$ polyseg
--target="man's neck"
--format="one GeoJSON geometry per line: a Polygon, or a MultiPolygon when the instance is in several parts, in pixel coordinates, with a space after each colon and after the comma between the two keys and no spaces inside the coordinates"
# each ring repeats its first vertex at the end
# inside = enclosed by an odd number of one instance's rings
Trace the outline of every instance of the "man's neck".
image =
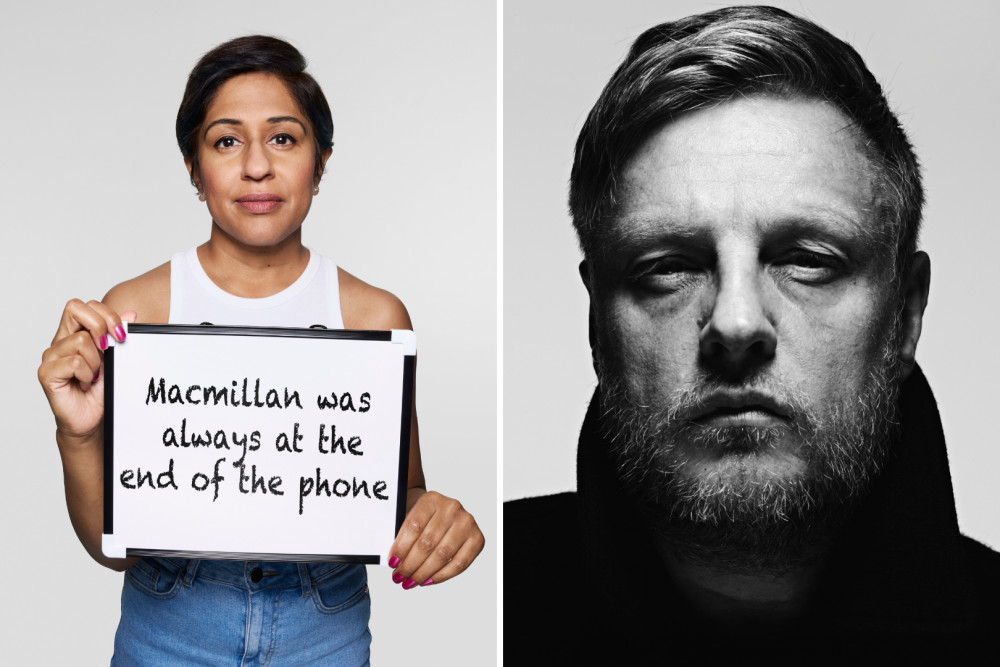
{"type": "Polygon", "coordinates": [[[733,569],[723,564],[710,564],[679,557],[667,545],[659,551],[665,568],[677,588],[693,607],[705,615],[723,621],[764,623],[799,616],[807,605],[819,567],[815,565],[801,565],[779,573],[763,570],[754,572],[744,568],[733,569]]]}
{"type": "Polygon", "coordinates": [[[648,526],[648,536],[672,584],[688,601],[693,608],[708,616],[719,620],[755,624],[766,624],[799,616],[809,604],[820,571],[838,532],[835,528],[818,521],[808,525],[779,524],[755,529],[685,524],[648,526]]]}

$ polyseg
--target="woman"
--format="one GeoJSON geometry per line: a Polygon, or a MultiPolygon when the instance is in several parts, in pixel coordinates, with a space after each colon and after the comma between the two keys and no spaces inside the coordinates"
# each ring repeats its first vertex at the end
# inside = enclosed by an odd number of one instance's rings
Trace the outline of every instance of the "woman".
{"type": "MultiPolygon", "coordinates": [[[[368,660],[368,596],[363,565],[263,563],[169,559],[109,559],[102,552],[103,379],[101,368],[108,335],[124,342],[123,321],[232,324],[369,329],[411,329],[410,318],[399,299],[350,275],[302,245],[301,229],[332,149],[333,124],[327,102],[295,47],[273,37],[251,36],[229,41],[206,54],[192,70],[177,118],[177,138],[192,181],[212,217],[210,240],[143,275],[113,287],[101,302],[70,300],[38,373],[57,422],[57,442],[62,457],[68,508],[77,535],[94,559],[112,569],[127,570],[114,660],[125,663],[220,662],[232,656],[293,664],[332,660],[339,664],[365,664],[368,660]]],[[[424,489],[415,412],[411,430],[406,519],[388,555],[394,581],[405,589],[441,583],[463,571],[482,550],[484,539],[473,518],[454,500],[424,489]]]]}

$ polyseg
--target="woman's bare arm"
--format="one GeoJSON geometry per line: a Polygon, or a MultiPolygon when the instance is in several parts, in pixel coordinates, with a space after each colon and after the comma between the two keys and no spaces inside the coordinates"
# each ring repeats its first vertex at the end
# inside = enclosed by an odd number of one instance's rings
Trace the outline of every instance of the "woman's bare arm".
{"type": "MultiPolygon", "coordinates": [[[[456,500],[433,491],[428,493],[421,463],[415,397],[411,420],[407,499],[407,513],[396,540],[390,549],[389,565],[394,568],[393,580],[405,588],[442,582],[464,571],[481,552],[485,543],[483,535],[471,514],[456,500]]],[[[412,323],[402,302],[392,294],[374,287],[341,270],[340,275],[342,313],[346,328],[375,330],[412,329],[412,323]]],[[[414,376],[414,398],[416,392],[414,376]]]]}
{"type": "Polygon", "coordinates": [[[108,336],[120,341],[126,339],[122,322],[149,321],[166,321],[169,304],[169,265],[164,265],[144,275],[115,287],[105,297],[103,302],[92,301],[87,303],[74,299],[67,303],[59,327],[51,345],[43,354],[38,376],[53,411],[56,423],[56,440],[62,459],[67,506],[72,525],[85,549],[100,564],[119,571],[128,568],[136,559],[114,559],[104,556],[101,545],[103,529],[103,434],[104,398],[103,356],[108,336]]]}

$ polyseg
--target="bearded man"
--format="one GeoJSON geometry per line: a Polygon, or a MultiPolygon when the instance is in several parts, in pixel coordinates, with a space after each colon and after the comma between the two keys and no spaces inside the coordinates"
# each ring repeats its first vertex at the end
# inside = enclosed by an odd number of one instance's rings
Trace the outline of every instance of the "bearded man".
{"type": "Polygon", "coordinates": [[[877,82],[854,49],[808,21],[769,7],[735,7],[656,26],[639,36],[590,113],[578,139],[570,186],[570,208],[585,258],[579,269],[590,298],[590,340],[599,384],[579,437],[578,492],[505,504],[506,649],[520,664],[641,664],[691,649],[706,657],[751,654],[755,647],[774,657],[841,654],[865,657],[927,647],[970,648],[996,626],[1000,565],[997,554],[959,533],[941,427],[934,399],[914,359],[930,282],[930,261],[917,247],[923,197],[918,159],[877,82]],[[733,635],[769,639],[762,644],[725,641],[733,635]],[[513,594],[530,592],[527,613],[513,594]]]}

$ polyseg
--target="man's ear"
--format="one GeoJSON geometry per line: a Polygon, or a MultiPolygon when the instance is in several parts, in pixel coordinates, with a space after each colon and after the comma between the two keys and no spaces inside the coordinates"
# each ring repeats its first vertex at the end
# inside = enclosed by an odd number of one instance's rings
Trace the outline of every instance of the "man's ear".
{"type": "Polygon", "coordinates": [[[596,327],[594,309],[594,296],[591,288],[592,274],[590,265],[586,259],[580,262],[578,269],[580,276],[589,295],[588,324],[588,336],[592,354],[595,349],[595,337],[596,327]]]}
{"type": "Polygon", "coordinates": [[[924,251],[919,251],[914,254],[909,272],[904,281],[900,347],[899,352],[899,360],[901,364],[901,375],[904,380],[909,377],[915,365],[915,355],[922,328],[922,317],[928,301],[931,272],[929,256],[924,251]]]}

